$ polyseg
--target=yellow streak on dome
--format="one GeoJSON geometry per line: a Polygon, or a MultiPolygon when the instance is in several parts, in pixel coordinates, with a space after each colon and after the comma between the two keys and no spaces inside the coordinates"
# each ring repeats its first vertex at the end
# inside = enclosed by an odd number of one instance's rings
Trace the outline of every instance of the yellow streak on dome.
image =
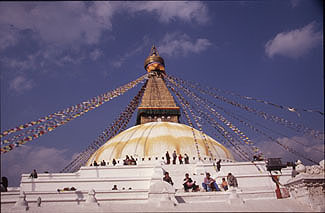
{"type": "Polygon", "coordinates": [[[146,126],[148,127],[142,126],[135,126],[131,128],[126,130],[115,136],[104,144],[101,148],[94,153],[95,157],[95,160],[98,161],[98,159],[101,155],[102,152],[111,147],[113,147],[111,154],[112,157],[113,155],[113,158],[119,158],[123,157],[121,155],[124,147],[133,140],[140,140],[144,138],[137,138],[126,141],[121,140],[125,137],[130,137],[129,132],[135,128],[137,129],[132,133],[131,134],[131,138],[137,131],[142,132],[140,131],[144,132],[141,134],[143,134],[152,126],[146,126]],[[118,139],[118,137],[122,137],[119,140],[118,139]],[[110,141],[114,141],[110,143],[108,143],[108,142],[110,141]],[[118,140],[118,141],[115,142],[114,140],[118,140]],[[140,127],[141,128],[136,128],[138,127],[140,127]]]}
{"type": "MultiPolygon", "coordinates": [[[[187,147],[189,145],[193,146],[193,150],[195,147],[193,143],[193,139],[194,138],[186,136],[180,137],[169,136],[171,135],[167,136],[160,136],[150,137],[149,141],[148,142],[148,137],[135,138],[127,141],[128,142],[120,141],[116,141],[106,145],[105,148],[101,148],[96,152],[96,156],[95,160],[97,161],[102,152],[112,147],[116,150],[114,154],[115,154],[114,158],[124,157],[122,156],[123,148],[125,147],[126,143],[129,145],[133,143],[139,143],[140,146],[145,147],[144,152],[144,156],[148,156],[152,149],[152,146],[162,142],[166,144],[171,147],[175,147],[177,153],[180,153],[180,142],[183,146],[187,147]],[[124,147],[119,147],[122,146],[124,147]]],[[[197,139],[198,144],[202,146],[200,147],[205,147],[204,140],[202,139],[197,139]]],[[[207,148],[206,150],[205,149],[207,155],[208,153],[207,148]]]]}
{"type": "MultiPolygon", "coordinates": [[[[97,151],[95,160],[98,161],[99,156],[101,155],[103,151],[112,147],[116,150],[114,154],[115,154],[114,158],[118,158],[123,157],[122,155],[123,149],[127,142],[127,144],[138,143],[139,146],[145,147],[144,156],[148,156],[151,152],[152,147],[158,143],[164,142],[167,146],[171,147],[175,147],[177,153],[180,153],[180,144],[182,144],[182,146],[187,147],[192,146],[193,149],[195,149],[193,142],[194,141],[193,137],[184,136],[182,137],[176,137],[169,135],[167,136],[160,136],[150,137],[150,143],[149,143],[145,146],[146,142],[148,139],[148,137],[135,138],[127,141],[128,142],[120,141],[116,141],[108,144],[101,148],[97,151]],[[123,147],[119,148],[115,148],[121,146],[123,145],[123,147]]],[[[226,154],[228,158],[229,156],[229,151],[224,147],[208,138],[208,142],[209,141],[211,145],[215,145],[219,146],[226,154]]],[[[208,149],[206,147],[204,141],[204,139],[198,138],[197,137],[197,141],[200,147],[204,147],[205,149],[206,155],[209,155],[208,149]]]]}

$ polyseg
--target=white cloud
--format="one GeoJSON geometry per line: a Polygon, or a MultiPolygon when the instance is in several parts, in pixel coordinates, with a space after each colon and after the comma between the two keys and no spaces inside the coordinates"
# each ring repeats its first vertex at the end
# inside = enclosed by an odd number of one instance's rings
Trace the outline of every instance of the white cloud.
{"type": "Polygon", "coordinates": [[[13,58],[3,57],[5,58],[0,59],[2,64],[8,67],[10,67],[19,70],[26,70],[32,68],[34,68],[34,61],[30,60],[20,60],[13,58]]]}
{"type": "MultiPolygon", "coordinates": [[[[87,53],[87,49],[82,50],[76,47],[71,47],[68,49],[60,48],[54,45],[47,45],[47,47],[39,49],[38,51],[30,54],[15,58],[16,57],[9,57],[5,56],[2,58],[0,58],[0,62],[1,62],[4,68],[10,68],[21,73],[21,71],[31,71],[44,72],[49,65],[53,65],[62,66],[66,64],[78,64],[82,62],[86,57],[87,53]]],[[[94,53],[90,52],[89,57],[95,57],[94,53]]]]}
{"type": "Polygon", "coordinates": [[[297,7],[300,3],[301,0],[291,0],[290,2],[291,4],[292,9],[293,8],[297,7]]]}
{"type": "Polygon", "coordinates": [[[103,53],[100,49],[96,49],[89,53],[91,59],[94,61],[95,61],[103,55],[103,53]]]}
{"type": "Polygon", "coordinates": [[[28,79],[25,77],[20,75],[20,76],[15,77],[10,83],[9,86],[10,89],[18,93],[23,93],[24,91],[32,89],[34,86],[34,82],[32,80],[28,79]]]}
{"type": "Polygon", "coordinates": [[[8,47],[16,45],[19,39],[17,29],[8,25],[6,26],[4,26],[0,27],[0,52],[8,47]]]}
{"type": "Polygon", "coordinates": [[[103,2],[93,2],[44,2],[24,3],[20,2],[16,3],[1,3],[0,12],[0,50],[17,43],[18,33],[23,30],[29,30],[38,36],[44,42],[52,44],[74,45],[83,44],[94,44],[98,43],[103,31],[112,29],[112,18],[115,13],[122,11],[129,14],[139,12],[143,12],[153,13],[154,16],[158,17],[159,21],[167,23],[173,20],[178,19],[189,22],[194,21],[199,23],[203,23],[207,21],[207,8],[203,2],[160,2],[156,1],[150,2],[111,2],[107,1],[103,2]]]}
{"type": "Polygon", "coordinates": [[[265,51],[267,55],[271,58],[276,55],[286,56],[292,58],[298,58],[304,55],[308,52],[314,47],[322,45],[322,32],[315,32],[315,25],[313,22],[301,28],[293,30],[288,32],[283,32],[279,33],[272,39],[267,42],[265,46],[265,51]]]}
{"type": "Polygon", "coordinates": [[[65,154],[67,150],[61,149],[42,147],[43,146],[37,147],[23,146],[1,155],[1,172],[2,176],[7,176],[9,180],[9,186],[18,186],[22,172],[29,174],[35,168],[39,173],[43,173],[44,171],[53,172],[58,172],[73,159],[68,157],[65,154]]]}
{"type": "Polygon", "coordinates": [[[195,40],[191,39],[188,35],[184,34],[175,33],[169,34],[167,33],[162,40],[162,41],[158,46],[159,53],[169,55],[167,56],[180,55],[185,56],[190,53],[199,53],[205,50],[210,46],[213,44],[207,39],[203,38],[199,38],[195,40]]]}
{"type": "MultiPolygon", "coordinates": [[[[84,2],[56,2],[48,3],[41,2],[28,4],[20,3],[10,3],[1,5],[0,14],[0,24],[1,28],[10,26],[18,30],[30,30],[40,36],[41,40],[49,43],[64,44],[81,44],[79,43],[93,44],[98,42],[101,34],[105,30],[110,30],[112,26],[111,18],[114,12],[110,2],[95,2],[88,7],[84,2]]],[[[5,37],[0,39],[0,44],[4,43],[4,40],[9,38],[13,40],[15,36],[12,31],[6,30],[7,34],[5,37]]]]}
{"type": "Polygon", "coordinates": [[[144,45],[141,45],[136,48],[132,50],[131,51],[126,53],[118,59],[113,62],[112,65],[117,68],[121,67],[124,62],[128,59],[141,51],[144,47],[144,45]]]}
{"type": "Polygon", "coordinates": [[[143,49],[144,45],[142,45],[137,48],[131,51],[126,53],[114,61],[113,60],[112,65],[116,68],[118,68],[122,66],[126,60],[138,53],[143,49]]]}
{"type": "MultiPolygon", "coordinates": [[[[289,147],[299,153],[306,157],[318,162],[324,158],[324,147],[323,140],[318,140],[301,136],[297,136],[289,138],[285,137],[276,139],[282,144],[289,147]]],[[[281,157],[283,160],[283,162],[290,161],[295,161],[299,159],[305,164],[314,164],[305,159],[290,153],[274,142],[270,141],[265,141],[260,144],[259,148],[263,151],[266,156],[271,157],[281,157]]]]}
{"type": "Polygon", "coordinates": [[[174,20],[179,19],[187,22],[191,22],[193,21],[201,24],[208,21],[208,10],[206,6],[203,2],[193,1],[166,1],[168,2],[160,1],[148,1],[146,2],[128,2],[125,6],[130,10],[134,12],[142,12],[144,11],[153,13],[154,15],[158,17],[159,21],[166,23],[170,22],[174,20]]]}
{"type": "MultiPolygon", "coordinates": [[[[48,65],[53,65],[61,66],[68,63],[78,64],[88,57],[93,60],[97,60],[103,53],[99,50],[94,50],[94,46],[100,42],[104,32],[110,32],[113,26],[112,19],[116,13],[121,13],[129,15],[137,15],[141,13],[149,14],[152,17],[163,23],[169,23],[173,21],[183,21],[189,23],[205,23],[208,19],[207,6],[201,2],[194,2],[190,1],[186,2],[126,2],[97,1],[93,2],[27,2],[10,2],[1,3],[0,12],[0,51],[3,52],[11,47],[18,47],[19,43],[34,42],[32,48],[23,50],[28,54],[35,57],[31,59],[25,56],[11,56],[10,58],[2,57],[1,62],[6,66],[10,68],[18,68],[19,71],[28,69],[39,70],[43,70],[47,69],[48,65]],[[95,51],[90,53],[85,51],[85,49],[90,49],[95,51]]],[[[113,63],[117,66],[121,66],[128,55],[113,63]]],[[[206,39],[199,39],[197,45],[203,44],[203,46],[207,44],[206,39]]],[[[197,50],[199,46],[194,46],[197,50]]]]}
{"type": "Polygon", "coordinates": [[[126,60],[142,51],[144,48],[145,47],[149,45],[149,43],[153,43],[147,35],[145,35],[142,40],[132,47],[130,47],[126,53],[121,56],[120,56],[110,64],[116,68],[117,68],[121,67],[126,60]]]}
{"type": "Polygon", "coordinates": [[[114,13],[117,4],[114,2],[73,2],[39,2],[31,3],[16,2],[12,3],[1,3],[0,12],[0,52],[12,46],[19,45],[19,42],[34,42],[33,48],[26,48],[23,55],[19,56],[5,56],[0,59],[5,68],[11,68],[16,71],[35,70],[33,71],[43,70],[50,65],[54,65],[61,66],[68,63],[77,64],[84,60],[88,54],[92,59],[100,57],[100,52],[94,52],[89,55],[87,48],[80,48],[86,46],[88,47],[99,42],[102,34],[107,30],[111,30],[112,26],[111,19],[114,13]]]}

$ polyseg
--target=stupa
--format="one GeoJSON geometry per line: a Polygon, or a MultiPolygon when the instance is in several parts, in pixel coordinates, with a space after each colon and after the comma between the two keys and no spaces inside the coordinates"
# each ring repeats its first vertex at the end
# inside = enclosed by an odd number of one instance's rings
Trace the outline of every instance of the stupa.
{"type": "Polygon", "coordinates": [[[179,123],[180,109],[176,104],[173,97],[168,90],[164,81],[165,69],[165,64],[163,58],[159,54],[155,46],[153,46],[149,55],[145,61],[144,67],[149,75],[142,101],[138,108],[137,119],[137,125],[124,131],[108,141],[93,154],[89,159],[86,165],[91,165],[94,161],[99,162],[103,160],[111,162],[115,158],[119,163],[126,155],[135,156],[137,161],[141,164],[144,160],[147,163],[164,160],[167,151],[171,154],[176,150],[177,156],[186,154],[191,158],[191,162],[208,161],[220,159],[226,162],[230,162],[234,161],[232,154],[222,145],[210,137],[201,132],[186,125],[179,123]]]}
{"type": "Polygon", "coordinates": [[[179,123],[180,110],[165,84],[165,62],[153,45],[149,55],[146,59],[144,66],[148,74],[148,79],[143,97],[137,113],[136,125],[120,133],[108,141],[92,154],[87,163],[74,173],[48,173],[38,174],[38,178],[31,178],[29,174],[22,174],[20,187],[12,187],[6,192],[1,192],[1,212],[150,212],[157,211],[180,212],[255,211],[290,211],[324,211],[324,161],[312,167],[306,167],[301,164],[297,169],[299,173],[295,178],[291,177],[292,168],[278,164],[282,169],[276,175],[268,161],[237,162],[229,150],[211,137],[202,132],[184,124],[179,123]],[[226,191],[215,191],[207,192],[203,190],[201,184],[207,172],[221,185],[222,178],[227,178],[228,173],[232,173],[237,179],[239,187],[231,187],[226,191]],[[200,186],[201,190],[193,192],[185,192],[183,186],[183,180],[186,173],[200,186]],[[166,154],[167,150],[172,159],[172,153],[190,156],[187,164],[167,163],[166,154]],[[135,165],[123,165],[123,161],[127,155],[134,157],[135,165]],[[173,185],[163,181],[163,176],[167,171],[173,179],[173,185]],[[99,162],[103,161],[111,163],[104,166],[94,166],[94,161],[99,162]],[[217,161],[221,162],[220,172],[215,166],[217,161]],[[279,177],[279,181],[273,181],[275,176],[279,177]],[[111,164],[114,158],[116,165],[111,164]]]}

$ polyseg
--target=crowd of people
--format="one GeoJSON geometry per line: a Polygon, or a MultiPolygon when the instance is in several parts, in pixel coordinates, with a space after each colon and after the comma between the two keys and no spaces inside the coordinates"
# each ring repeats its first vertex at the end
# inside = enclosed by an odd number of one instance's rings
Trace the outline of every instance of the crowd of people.
{"type": "MultiPolygon", "coordinates": [[[[137,165],[137,163],[135,159],[131,156],[126,155],[125,159],[123,161],[123,165],[137,165]]],[[[105,162],[105,160],[103,160],[99,163],[95,160],[94,162],[89,165],[92,166],[107,166],[109,165],[109,161],[105,162]]],[[[112,165],[114,166],[118,163],[117,162],[114,158],[112,161],[112,165]]]]}
{"type": "Polygon", "coordinates": [[[57,192],[61,193],[60,192],[70,191],[74,191],[78,190],[74,187],[66,187],[62,189],[57,189],[57,192]]]}
{"type": "MultiPolygon", "coordinates": [[[[203,180],[202,185],[203,189],[208,192],[212,191],[227,191],[229,187],[238,187],[238,183],[236,178],[232,173],[228,173],[227,178],[222,178],[222,181],[219,188],[218,183],[217,185],[216,180],[211,177],[210,173],[207,172],[206,175],[203,180]]],[[[193,181],[190,177],[188,173],[186,173],[185,176],[183,184],[184,190],[185,192],[189,192],[190,189],[194,192],[200,191],[200,187],[196,183],[196,181],[193,181]]],[[[171,177],[170,178],[169,172],[165,172],[164,174],[163,181],[164,181],[172,185],[174,185],[174,184],[171,177]]]]}
{"type": "MultiPolygon", "coordinates": [[[[117,186],[118,185],[113,185],[112,189],[110,190],[119,190],[117,186]]],[[[122,187],[121,190],[126,190],[126,187],[122,187]]],[[[130,188],[129,186],[128,190],[132,190],[131,186],[130,188]]]]}
{"type": "Polygon", "coordinates": [[[126,157],[123,161],[123,165],[137,165],[136,160],[132,157],[134,156],[130,156],[130,158],[127,154],[126,157]]]}
{"type": "MultiPolygon", "coordinates": [[[[184,164],[182,163],[189,164],[189,156],[185,153],[183,157],[181,154],[177,155],[176,150],[175,150],[172,155],[172,164],[176,164],[177,158],[179,162],[179,164],[184,164]]],[[[167,151],[165,155],[166,159],[166,164],[170,164],[171,162],[171,158],[169,152],[167,151]]]]}
{"type": "MultiPolygon", "coordinates": [[[[108,166],[109,164],[108,160],[107,162],[104,160],[103,159],[100,163],[95,160],[94,162],[89,165],[92,166],[108,166]]],[[[117,162],[114,158],[112,161],[112,165],[114,166],[118,163],[117,162]]]]}
{"type": "MultiPolygon", "coordinates": [[[[190,163],[190,159],[188,155],[185,152],[183,156],[180,152],[180,154],[177,154],[176,150],[170,155],[168,151],[165,154],[166,161],[164,162],[168,165],[171,164],[188,164],[190,163]]],[[[127,154],[125,158],[123,161],[123,165],[137,165],[137,160],[134,159],[133,156],[129,156],[127,154]]],[[[89,165],[92,166],[104,166],[109,165],[109,161],[105,162],[105,160],[102,160],[100,163],[96,161],[95,161],[89,165]]],[[[217,162],[217,168],[219,172],[220,170],[221,165],[220,167],[221,160],[220,160],[218,161],[217,162]]],[[[112,165],[115,166],[118,162],[114,159],[112,161],[112,165]]],[[[156,157],[156,161],[158,158],[159,157],[156,157]]],[[[144,159],[143,157],[142,162],[144,159]]],[[[164,157],[161,158],[164,159],[164,157]]]]}

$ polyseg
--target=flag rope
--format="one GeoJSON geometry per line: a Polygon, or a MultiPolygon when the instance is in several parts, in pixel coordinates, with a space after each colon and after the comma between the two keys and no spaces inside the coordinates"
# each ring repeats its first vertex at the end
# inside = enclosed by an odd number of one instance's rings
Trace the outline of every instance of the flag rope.
{"type": "Polygon", "coordinates": [[[43,135],[47,133],[52,131],[58,127],[65,124],[70,121],[98,107],[114,98],[119,96],[123,94],[134,87],[145,79],[147,78],[147,74],[142,76],[137,79],[106,93],[83,102],[77,105],[72,106],[66,109],[49,115],[36,121],[33,121],[26,124],[9,130],[4,131],[1,135],[1,153],[5,153],[11,151],[13,148],[18,147],[43,135]],[[12,136],[7,139],[3,139],[11,134],[15,133],[25,129],[28,131],[12,136]],[[33,126],[33,129],[26,129],[33,126]]]}
{"type": "Polygon", "coordinates": [[[60,171],[63,172],[74,172],[78,170],[81,166],[86,164],[86,163],[93,154],[101,146],[105,143],[110,139],[119,133],[125,130],[132,116],[137,108],[144,93],[145,89],[147,83],[144,83],[144,84],[137,94],[130,102],[127,106],[120,114],[91,144],[71,162],[64,168],[60,171]]]}

